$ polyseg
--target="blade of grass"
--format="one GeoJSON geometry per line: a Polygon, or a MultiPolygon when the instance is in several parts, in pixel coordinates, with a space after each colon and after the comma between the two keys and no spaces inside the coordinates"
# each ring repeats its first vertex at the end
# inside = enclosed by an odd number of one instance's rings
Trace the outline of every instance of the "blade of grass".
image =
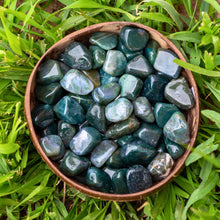
{"type": "Polygon", "coordinates": [[[216,122],[217,127],[220,128],[220,113],[216,112],[212,110],[202,110],[201,113],[206,117],[213,121],[215,124],[216,122]]]}
{"type": "Polygon", "coordinates": [[[179,32],[173,33],[167,36],[168,38],[176,40],[184,41],[188,42],[199,43],[201,42],[201,38],[202,38],[200,33],[198,32],[193,32],[193,33],[190,31],[182,31],[184,32],[179,32]]]}
{"type": "Polygon", "coordinates": [[[203,0],[210,4],[215,8],[218,13],[220,13],[220,6],[218,2],[217,1],[209,0],[203,0]]]}

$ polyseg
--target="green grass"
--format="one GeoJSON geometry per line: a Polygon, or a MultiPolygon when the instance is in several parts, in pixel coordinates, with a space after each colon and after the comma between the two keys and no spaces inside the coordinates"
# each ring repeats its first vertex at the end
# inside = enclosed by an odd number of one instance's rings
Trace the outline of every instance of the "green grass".
{"type": "Polygon", "coordinates": [[[220,84],[219,80],[220,74],[220,18],[215,18],[216,12],[220,13],[220,8],[217,2],[208,0],[197,1],[196,4],[199,15],[195,17],[196,11],[193,7],[190,0],[179,1],[175,0],[146,0],[141,2],[133,0],[119,0],[115,1],[105,0],[84,1],[60,0],[63,7],[52,13],[46,12],[52,1],[26,0],[16,7],[17,0],[7,0],[0,8],[0,156],[0,218],[7,219],[71,219],[88,220],[145,219],[169,220],[175,219],[179,220],[190,219],[220,219],[219,187],[220,157],[219,151],[220,135],[220,84]],[[200,127],[195,147],[186,161],[184,171],[171,183],[158,193],[140,201],[122,203],[102,201],[90,198],[65,185],[48,168],[37,153],[30,139],[29,132],[26,126],[23,112],[24,108],[23,102],[26,84],[34,65],[49,47],[69,33],[87,26],[106,21],[131,21],[141,23],[156,29],[173,41],[185,56],[187,63],[179,60],[174,61],[179,65],[192,71],[196,80],[199,89],[201,106],[201,116],[200,127]],[[186,11],[186,15],[181,15],[176,11],[181,3],[186,11]]]}

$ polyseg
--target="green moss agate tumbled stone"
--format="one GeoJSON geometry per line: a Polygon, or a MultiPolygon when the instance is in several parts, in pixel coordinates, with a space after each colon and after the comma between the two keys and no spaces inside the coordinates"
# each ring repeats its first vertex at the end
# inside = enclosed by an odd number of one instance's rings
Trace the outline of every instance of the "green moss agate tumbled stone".
{"type": "Polygon", "coordinates": [[[163,179],[167,177],[169,174],[174,164],[174,162],[171,156],[167,153],[159,153],[151,162],[148,166],[147,168],[150,173],[152,178],[154,181],[158,181],[163,179]]]}
{"type": "Polygon", "coordinates": [[[72,68],[70,67],[64,63],[60,61],[58,61],[60,68],[60,69],[64,76],[70,69],[72,68]]]}
{"type": "Polygon", "coordinates": [[[112,184],[113,192],[117,194],[126,194],[130,192],[128,192],[126,176],[127,172],[128,169],[123,168],[125,169],[120,169],[116,171],[112,177],[112,184]]]}
{"type": "Polygon", "coordinates": [[[146,97],[140,96],[138,98],[133,101],[134,112],[135,116],[136,116],[146,122],[152,123],[156,120],[155,119],[151,104],[150,103],[146,97]]]}
{"type": "Polygon", "coordinates": [[[129,134],[131,135],[125,135],[118,139],[117,143],[121,146],[122,146],[134,140],[135,139],[137,138],[133,137],[133,135],[129,134]]]}
{"type": "Polygon", "coordinates": [[[34,108],[31,113],[32,120],[33,124],[43,129],[47,127],[54,122],[54,118],[55,116],[53,110],[51,106],[47,104],[43,105],[44,104],[40,104],[34,108]]]}
{"type": "Polygon", "coordinates": [[[160,153],[166,153],[167,152],[165,143],[164,142],[162,138],[161,138],[158,144],[157,148],[157,152],[160,153]]]}
{"type": "Polygon", "coordinates": [[[120,87],[118,83],[109,83],[94,89],[92,93],[92,94],[94,101],[102,105],[106,105],[107,104],[113,100],[118,96],[120,91],[120,87]]]}
{"type": "Polygon", "coordinates": [[[151,39],[152,40],[149,40],[144,51],[145,56],[149,62],[153,65],[156,57],[157,55],[157,50],[159,49],[160,45],[155,40],[151,39]]]}
{"type": "Polygon", "coordinates": [[[86,118],[89,124],[99,130],[99,131],[104,133],[106,131],[106,127],[105,112],[105,107],[100,105],[96,103],[94,103],[88,110],[86,116],[86,118]]]}
{"type": "Polygon", "coordinates": [[[94,87],[95,88],[100,86],[100,76],[99,71],[98,71],[94,69],[90,70],[84,70],[82,71],[85,76],[93,83],[94,87]]]}
{"type": "Polygon", "coordinates": [[[133,100],[137,97],[140,92],[142,88],[143,84],[142,80],[132,75],[128,74],[125,74],[120,77],[119,83],[121,87],[121,97],[123,97],[127,98],[131,100],[133,100]]]}
{"type": "Polygon", "coordinates": [[[94,87],[93,83],[80,71],[76,69],[70,69],[72,70],[68,71],[60,82],[61,85],[65,90],[78,95],[86,95],[90,93],[93,89],[94,87]]]}
{"type": "Polygon", "coordinates": [[[156,149],[150,145],[139,139],[137,139],[135,140],[130,142],[122,147],[121,152],[121,156],[122,160],[126,163],[127,166],[135,165],[136,164],[140,164],[144,166],[148,165],[156,155],[156,149]]]}
{"type": "Polygon", "coordinates": [[[63,95],[63,90],[59,83],[55,82],[48,85],[37,85],[35,88],[35,94],[38,100],[47,104],[55,104],[63,95]]]}
{"type": "Polygon", "coordinates": [[[131,167],[130,167],[127,172],[126,177],[127,181],[127,185],[129,193],[133,193],[145,190],[146,189],[151,187],[152,185],[152,179],[148,170],[141,165],[135,165],[131,167]]]}
{"type": "Polygon", "coordinates": [[[50,124],[49,126],[44,129],[43,130],[41,133],[42,136],[51,135],[57,135],[58,133],[57,124],[55,123],[50,124]]]}
{"type": "Polygon", "coordinates": [[[147,42],[149,38],[149,34],[144,30],[139,28],[125,26],[121,29],[120,34],[120,38],[126,47],[131,51],[137,51],[141,50],[145,47],[147,42]]]}
{"type": "Polygon", "coordinates": [[[119,122],[128,119],[131,114],[133,110],[133,106],[131,102],[128,99],[124,98],[120,98],[108,104],[105,109],[105,115],[107,120],[111,122],[119,122]]]}
{"type": "Polygon", "coordinates": [[[115,50],[109,50],[106,55],[106,57],[105,61],[103,65],[103,69],[106,73],[111,75],[114,76],[118,76],[122,75],[125,70],[127,63],[126,57],[124,55],[121,51],[115,50]]]}
{"type": "Polygon", "coordinates": [[[119,78],[117,77],[112,76],[104,72],[103,69],[100,69],[100,76],[101,86],[102,86],[109,83],[116,82],[116,84],[119,80],[119,78]]]}
{"type": "Polygon", "coordinates": [[[38,82],[43,85],[46,85],[51,83],[60,81],[63,77],[63,73],[61,71],[58,61],[57,61],[50,59],[46,61],[38,68],[38,82]]]}
{"type": "Polygon", "coordinates": [[[43,136],[40,140],[40,143],[41,147],[45,154],[53,160],[59,160],[64,156],[65,152],[65,148],[60,137],[57,135],[48,135],[44,137],[43,136]]]}
{"type": "Polygon", "coordinates": [[[81,173],[86,170],[89,166],[90,163],[88,159],[84,157],[80,157],[74,154],[73,152],[69,151],[65,154],[65,155],[61,163],[60,164],[59,168],[61,172],[68,176],[72,177],[77,175],[81,173]]]}
{"type": "Polygon", "coordinates": [[[71,150],[76,154],[80,156],[86,155],[90,153],[101,140],[101,136],[99,132],[95,128],[91,127],[84,127],[74,136],[69,145],[71,150]]]}
{"type": "Polygon", "coordinates": [[[100,46],[95,46],[93,45],[89,47],[90,52],[91,51],[93,58],[93,69],[95,69],[99,68],[104,64],[105,58],[105,50],[99,47],[100,46]]]}
{"type": "Polygon", "coordinates": [[[69,96],[64,96],[54,107],[54,111],[59,119],[63,120],[71,124],[80,124],[85,121],[85,113],[83,109],[80,104],[77,103],[74,99],[69,96]]]}
{"type": "Polygon", "coordinates": [[[121,148],[120,148],[114,152],[109,158],[106,163],[106,164],[108,167],[118,169],[116,168],[121,168],[125,167],[124,161],[122,159],[120,154],[121,152],[121,148]]]}
{"type": "Polygon", "coordinates": [[[133,59],[129,61],[126,68],[126,72],[127,74],[131,74],[141,78],[145,78],[153,72],[153,69],[151,65],[147,59],[142,55],[140,55],[133,58],[133,59]]]}
{"type": "Polygon", "coordinates": [[[92,69],[92,64],[93,60],[91,52],[88,50],[86,46],[81,43],[77,42],[71,42],[65,50],[64,55],[64,61],[66,64],[74,69],[84,70],[88,70],[92,69]]]}
{"type": "Polygon", "coordinates": [[[91,154],[91,155],[90,159],[92,164],[98,168],[102,167],[109,158],[117,148],[118,147],[116,143],[110,140],[104,140],[95,147],[91,154]]]}
{"type": "Polygon", "coordinates": [[[94,44],[100,47],[105,50],[110,50],[116,47],[117,46],[118,38],[117,40],[117,35],[112,33],[102,32],[95,32],[97,33],[93,33],[91,37],[89,38],[89,42],[92,44],[94,44]]]}
{"type": "Polygon", "coordinates": [[[117,170],[117,169],[110,168],[108,167],[104,167],[102,170],[109,175],[109,176],[112,180],[112,177],[117,170]]]}
{"type": "Polygon", "coordinates": [[[165,98],[170,102],[174,104],[181,109],[185,109],[183,110],[189,109],[194,106],[194,98],[192,93],[185,78],[183,77],[179,77],[181,78],[171,80],[166,86],[164,92],[165,98]]]}
{"type": "Polygon", "coordinates": [[[163,128],[166,123],[170,118],[174,112],[179,111],[179,110],[175,105],[171,104],[158,102],[158,103],[155,104],[154,109],[154,113],[155,117],[158,127],[163,128]]]}
{"type": "Polygon", "coordinates": [[[178,144],[183,145],[188,143],[190,139],[189,131],[189,127],[184,116],[180,111],[174,113],[164,126],[163,131],[165,137],[178,144]]]}
{"type": "Polygon", "coordinates": [[[87,172],[86,181],[87,185],[89,185],[92,189],[103,192],[109,192],[111,187],[111,180],[108,174],[102,170],[99,169],[95,167],[90,167],[87,172]]]}
{"type": "Polygon", "coordinates": [[[154,64],[154,68],[158,71],[169,77],[176,78],[178,78],[180,71],[180,66],[172,61],[176,58],[178,58],[176,54],[173,51],[165,49],[160,48],[159,50],[158,48],[157,56],[156,56],[154,64]]]}

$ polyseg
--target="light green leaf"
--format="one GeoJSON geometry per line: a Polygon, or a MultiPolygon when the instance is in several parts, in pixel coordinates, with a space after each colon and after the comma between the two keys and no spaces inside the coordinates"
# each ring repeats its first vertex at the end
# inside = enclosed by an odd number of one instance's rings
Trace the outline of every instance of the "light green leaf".
{"type": "Polygon", "coordinates": [[[209,70],[213,70],[215,68],[214,59],[214,58],[211,53],[208,53],[208,51],[205,51],[204,56],[205,68],[209,70]]]}
{"type": "Polygon", "coordinates": [[[213,94],[217,99],[220,103],[220,90],[219,90],[215,88],[209,83],[206,81],[204,81],[205,83],[213,94]]]}
{"type": "Polygon", "coordinates": [[[115,6],[116,7],[118,8],[121,7],[122,4],[124,4],[125,0],[117,0],[115,6]]]}
{"type": "Polygon", "coordinates": [[[210,4],[215,8],[218,13],[220,13],[220,6],[218,2],[219,1],[213,0],[205,0],[206,2],[210,4]]]}
{"type": "Polygon", "coordinates": [[[13,153],[19,149],[20,147],[20,145],[15,143],[0,143],[0,153],[3,154],[9,154],[13,153]]]}
{"type": "Polygon", "coordinates": [[[201,34],[198,32],[182,31],[184,32],[179,32],[173,33],[167,36],[169,38],[175,40],[177,40],[189,42],[200,43],[201,41],[201,34]]]}
{"type": "Polygon", "coordinates": [[[217,112],[212,110],[202,110],[201,113],[205,116],[210,119],[214,122],[215,122],[218,128],[220,128],[220,113],[217,112]]]}

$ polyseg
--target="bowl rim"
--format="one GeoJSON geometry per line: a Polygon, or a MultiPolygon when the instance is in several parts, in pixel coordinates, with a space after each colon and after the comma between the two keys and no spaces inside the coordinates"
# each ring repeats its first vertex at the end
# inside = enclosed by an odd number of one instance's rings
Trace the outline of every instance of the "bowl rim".
{"type": "Polygon", "coordinates": [[[178,162],[167,177],[159,182],[155,184],[151,187],[145,190],[139,192],[128,194],[118,194],[106,193],[93,190],[75,180],[71,179],[59,171],[58,167],[48,158],[40,146],[38,138],[39,138],[35,132],[31,117],[31,100],[32,96],[31,91],[32,85],[36,77],[37,70],[42,61],[55,49],[61,44],[69,41],[73,42],[75,37],[87,33],[93,33],[107,25],[111,25],[115,26],[120,29],[124,26],[129,26],[134,27],[141,28],[147,31],[151,34],[156,34],[159,38],[163,39],[166,43],[177,55],[180,59],[186,62],[185,58],[176,46],[170,41],[160,33],[156,30],[152,28],[142,24],[131,22],[119,21],[114,22],[106,22],[92,25],[69,34],[49,48],[39,60],[35,66],[29,78],[26,89],[25,96],[24,105],[24,109],[25,117],[30,134],[32,140],[35,147],[42,158],[54,173],[62,180],[75,189],[91,197],[98,199],[116,201],[132,201],[139,200],[145,198],[150,195],[155,193],[163,188],[170,182],[183,170],[185,161],[189,155],[194,144],[196,139],[199,127],[200,114],[200,110],[199,95],[197,86],[195,80],[191,71],[186,69],[184,71],[189,79],[187,79],[194,91],[195,105],[192,110],[196,116],[187,121],[194,124],[195,130],[192,135],[187,149],[183,155],[178,160],[178,162]]]}

